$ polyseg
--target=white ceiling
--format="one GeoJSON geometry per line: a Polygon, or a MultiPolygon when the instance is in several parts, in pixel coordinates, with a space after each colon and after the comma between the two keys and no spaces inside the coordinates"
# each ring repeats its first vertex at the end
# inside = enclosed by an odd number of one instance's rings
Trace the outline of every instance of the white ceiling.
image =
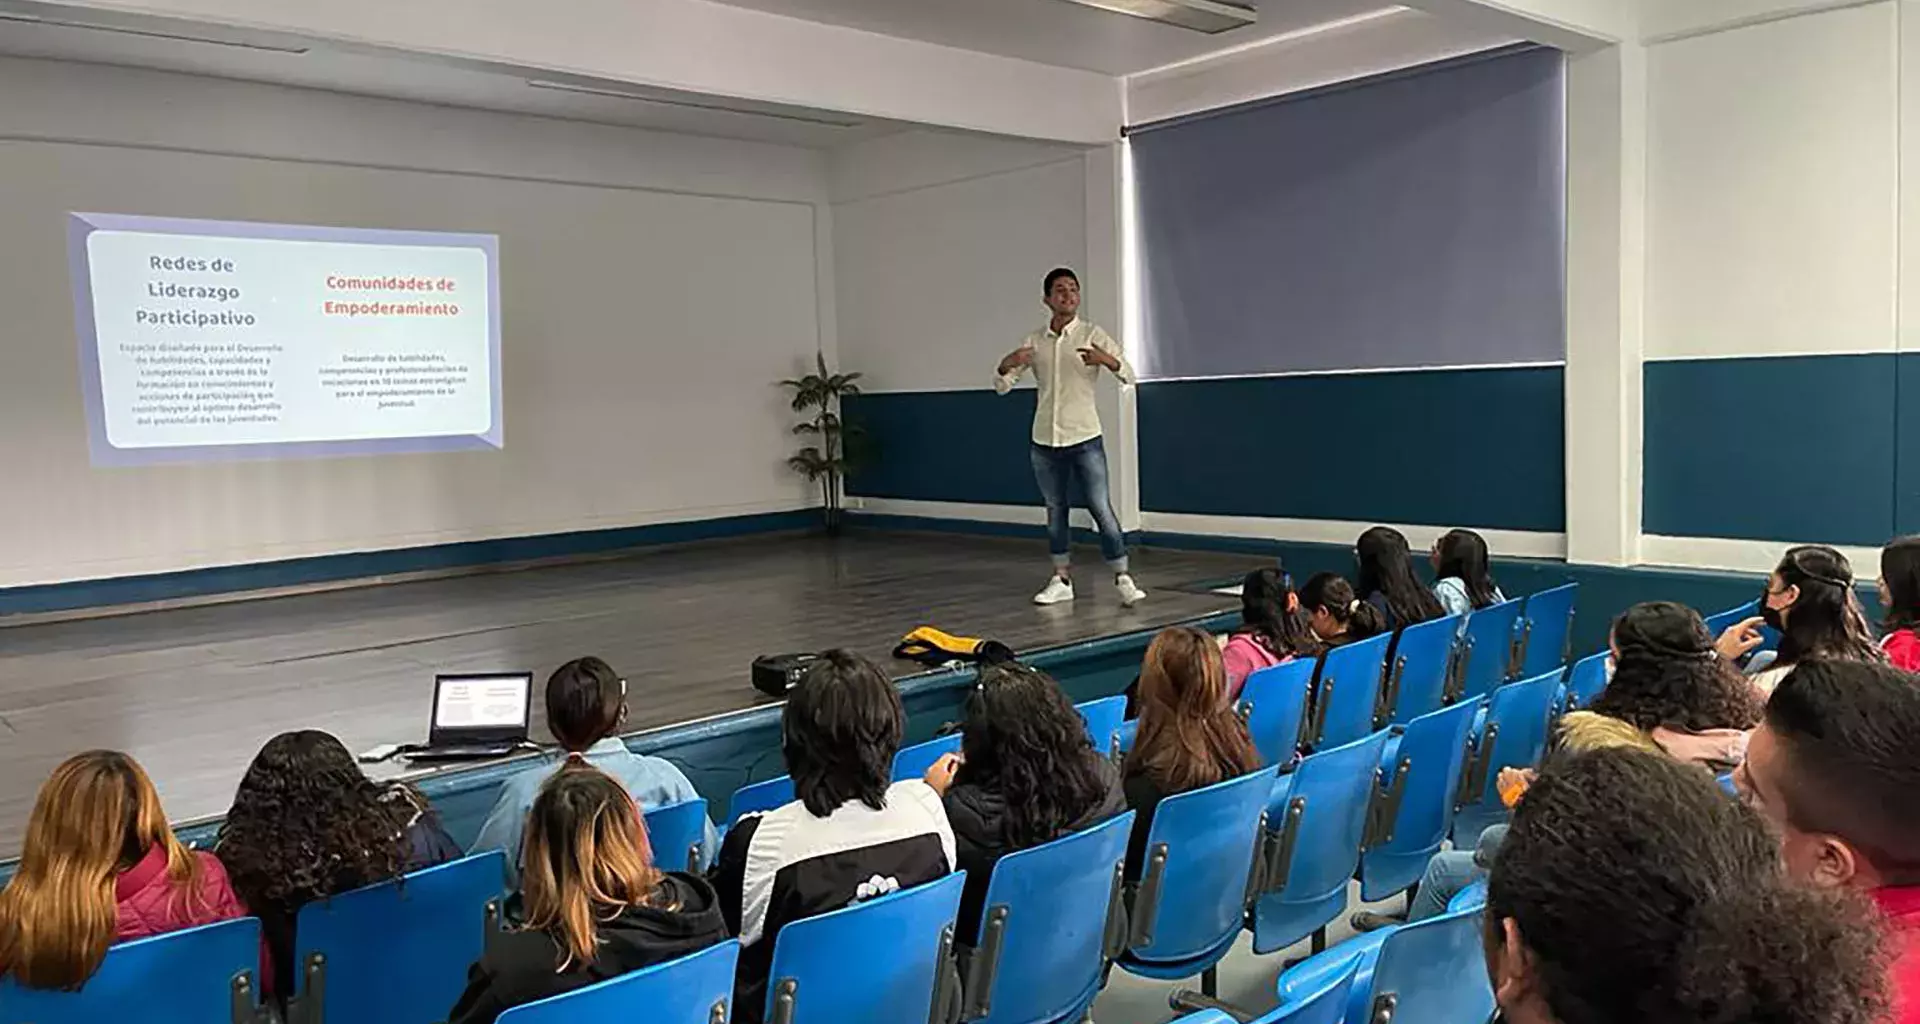
{"type": "Polygon", "coordinates": [[[1392,0],[1234,0],[1257,9],[1259,17],[1255,24],[1217,34],[1207,34],[1057,0],[718,0],[734,6],[942,45],[1114,75],[1129,75],[1237,47],[1396,7],[1392,0]]]}
{"type": "Polygon", "coordinates": [[[286,36],[226,32],[207,26],[120,19],[115,23],[130,28],[305,49],[305,53],[286,53],[118,32],[0,20],[0,55],[142,67],[463,107],[497,110],[656,130],[824,148],[904,130],[905,125],[878,119],[558,75],[373,49],[346,49],[286,36]],[[616,91],[620,96],[590,95],[529,86],[529,78],[616,91]]]}

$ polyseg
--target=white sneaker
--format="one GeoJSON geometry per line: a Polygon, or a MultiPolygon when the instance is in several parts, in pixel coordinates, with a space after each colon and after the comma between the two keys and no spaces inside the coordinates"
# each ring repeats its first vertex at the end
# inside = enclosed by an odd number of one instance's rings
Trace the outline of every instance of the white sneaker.
{"type": "Polygon", "coordinates": [[[1123,573],[1116,576],[1115,581],[1123,607],[1131,608],[1146,598],[1147,592],[1140,588],[1129,574],[1123,573]]]}
{"type": "Polygon", "coordinates": [[[1055,574],[1043,590],[1033,596],[1033,603],[1040,605],[1050,605],[1073,600],[1075,595],[1071,581],[1055,574]]]}

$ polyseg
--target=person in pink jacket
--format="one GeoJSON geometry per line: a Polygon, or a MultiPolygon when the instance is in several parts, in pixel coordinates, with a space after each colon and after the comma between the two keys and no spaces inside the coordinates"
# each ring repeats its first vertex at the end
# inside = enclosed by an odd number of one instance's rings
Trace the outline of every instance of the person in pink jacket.
{"type": "Polygon", "coordinates": [[[242,916],[247,912],[237,899],[220,862],[209,854],[188,850],[174,837],[151,780],[129,755],[97,749],[73,756],[56,768],[39,793],[29,821],[18,870],[0,897],[0,975],[10,975],[22,986],[43,989],[78,989],[93,975],[111,944],[242,916]]]}
{"type": "Polygon", "coordinates": [[[1229,700],[1237,700],[1247,677],[1256,671],[1300,657],[1316,657],[1323,647],[1308,626],[1290,578],[1283,568],[1276,566],[1257,569],[1247,574],[1242,585],[1242,624],[1229,637],[1222,651],[1227,676],[1229,700]]]}

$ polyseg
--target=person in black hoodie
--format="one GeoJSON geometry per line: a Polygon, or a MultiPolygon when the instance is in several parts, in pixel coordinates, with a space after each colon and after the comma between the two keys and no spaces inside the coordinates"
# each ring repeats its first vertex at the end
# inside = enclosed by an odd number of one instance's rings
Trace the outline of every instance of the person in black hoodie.
{"type": "Polygon", "coordinates": [[[481,957],[470,969],[468,986],[448,1015],[448,1024],[490,1024],[506,1010],[696,952],[724,940],[729,933],[715,892],[703,877],[681,873],[664,873],[654,866],[641,812],[620,783],[574,754],[543,786],[530,811],[524,839],[523,876],[526,917],[523,927],[491,936],[481,957]]]}
{"type": "Polygon", "coordinates": [[[958,918],[960,942],[975,946],[992,868],[1000,857],[1097,824],[1127,809],[1118,769],[1094,749],[1084,722],[1055,681],[1043,672],[1014,662],[982,667],[977,686],[966,703],[961,754],[944,757],[927,772],[927,783],[940,792],[955,837],[957,866],[968,872],[958,918]]]}

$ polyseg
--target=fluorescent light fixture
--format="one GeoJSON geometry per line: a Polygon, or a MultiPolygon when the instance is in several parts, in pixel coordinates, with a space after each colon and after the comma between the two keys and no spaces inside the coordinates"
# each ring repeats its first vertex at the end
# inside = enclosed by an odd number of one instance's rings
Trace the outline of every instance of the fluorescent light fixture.
{"type": "Polygon", "coordinates": [[[861,122],[800,113],[743,108],[715,102],[704,102],[629,91],[612,87],[578,84],[547,80],[530,79],[525,83],[533,88],[588,95],[601,96],[683,108],[730,113],[744,116],[763,117],[843,129],[859,127],[861,122]]]}
{"type": "Polygon", "coordinates": [[[275,44],[199,36],[151,29],[59,19],[18,12],[0,11],[0,22],[7,22],[94,31],[148,38],[228,47],[241,49],[298,55],[308,53],[310,48],[305,46],[275,44]]]}
{"type": "Polygon", "coordinates": [[[1066,0],[1085,6],[1210,34],[1220,33],[1251,24],[1257,20],[1257,12],[1251,7],[1219,0],[1066,0]]]}

